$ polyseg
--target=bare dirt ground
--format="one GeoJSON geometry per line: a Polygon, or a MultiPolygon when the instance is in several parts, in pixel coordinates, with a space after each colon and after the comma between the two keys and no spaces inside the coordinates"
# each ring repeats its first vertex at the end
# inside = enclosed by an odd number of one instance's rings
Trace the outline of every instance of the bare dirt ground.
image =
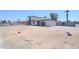
{"type": "Polygon", "coordinates": [[[3,49],[4,47],[3,42],[3,38],[1,28],[0,26],[0,49],[3,49]]]}
{"type": "Polygon", "coordinates": [[[48,27],[44,27],[30,26],[26,26],[22,25],[24,26],[10,26],[2,27],[2,33],[4,34],[2,34],[4,41],[4,48],[16,49],[20,49],[18,48],[23,49],[27,49],[25,48],[30,49],[66,49],[75,48],[79,48],[79,27],[64,27],[60,26],[48,27]],[[67,36],[67,32],[68,32],[73,35],[70,36],[67,36]]]}

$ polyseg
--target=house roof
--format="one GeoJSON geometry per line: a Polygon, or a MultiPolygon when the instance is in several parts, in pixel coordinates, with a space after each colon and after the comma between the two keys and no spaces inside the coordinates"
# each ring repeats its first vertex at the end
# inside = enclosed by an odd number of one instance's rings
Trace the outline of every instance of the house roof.
{"type": "Polygon", "coordinates": [[[41,18],[43,17],[35,16],[28,16],[28,19],[30,17],[41,18]]]}
{"type": "Polygon", "coordinates": [[[30,20],[36,21],[43,20],[47,20],[45,18],[37,16],[27,16],[30,17],[28,18],[33,17],[37,19],[32,19],[30,20]]]}
{"type": "MultiPolygon", "coordinates": [[[[42,17],[36,16],[27,16],[30,18],[31,17],[35,17],[36,19],[30,19],[33,21],[41,21],[52,20],[52,19],[42,17]],[[37,18],[38,18],[39,19],[37,19],[37,18]]],[[[54,21],[54,20],[53,19],[53,21],[54,21]]]]}

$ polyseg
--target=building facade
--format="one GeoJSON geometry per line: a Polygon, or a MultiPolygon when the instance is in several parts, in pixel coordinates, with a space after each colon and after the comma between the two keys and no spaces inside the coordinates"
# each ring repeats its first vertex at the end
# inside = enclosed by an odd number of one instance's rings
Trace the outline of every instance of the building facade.
{"type": "Polygon", "coordinates": [[[34,16],[29,16],[29,22],[28,20],[29,24],[29,25],[36,26],[48,26],[46,27],[55,26],[56,25],[56,21],[53,21],[53,20],[40,17],[34,16]]]}

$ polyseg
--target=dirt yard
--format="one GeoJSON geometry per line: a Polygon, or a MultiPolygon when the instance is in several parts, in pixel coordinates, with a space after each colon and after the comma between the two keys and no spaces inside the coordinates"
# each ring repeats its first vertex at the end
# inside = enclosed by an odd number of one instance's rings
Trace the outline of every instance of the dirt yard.
{"type": "Polygon", "coordinates": [[[26,26],[22,25],[24,26],[8,26],[0,28],[2,29],[3,42],[4,48],[17,49],[27,49],[25,48],[30,49],[66,49],[75,48],[79,48],[79,27],[64,27],[60,26],[48,27],[44,27],[30,26],[26,26]],[[68,32],[70,34],[68,37],[68,32]]]}

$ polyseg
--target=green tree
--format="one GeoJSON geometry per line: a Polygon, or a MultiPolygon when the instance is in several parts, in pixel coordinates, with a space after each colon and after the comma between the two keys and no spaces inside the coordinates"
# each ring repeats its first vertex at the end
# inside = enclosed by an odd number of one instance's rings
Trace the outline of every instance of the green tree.
{"type": "Polygon", "coordinates": [[[10,24],[11,24],[11,21],[10,20],[6,21],[10,24]]]}
{"type": "Polygon", "coordinates": [[[45,15],[44,18],[47,18],[45,15]]]}
{"type": "Polygon", "coordinates": [[[3,24],[7,23],[7,21],[5,20],[1,20],[2,25],[3,24]]]}
{"type": "Polygon", "coordinates": [[[56,13],[50,13],[50,18],[55,21],[57,21],[58,17],[58,14],[56,13]]]}

